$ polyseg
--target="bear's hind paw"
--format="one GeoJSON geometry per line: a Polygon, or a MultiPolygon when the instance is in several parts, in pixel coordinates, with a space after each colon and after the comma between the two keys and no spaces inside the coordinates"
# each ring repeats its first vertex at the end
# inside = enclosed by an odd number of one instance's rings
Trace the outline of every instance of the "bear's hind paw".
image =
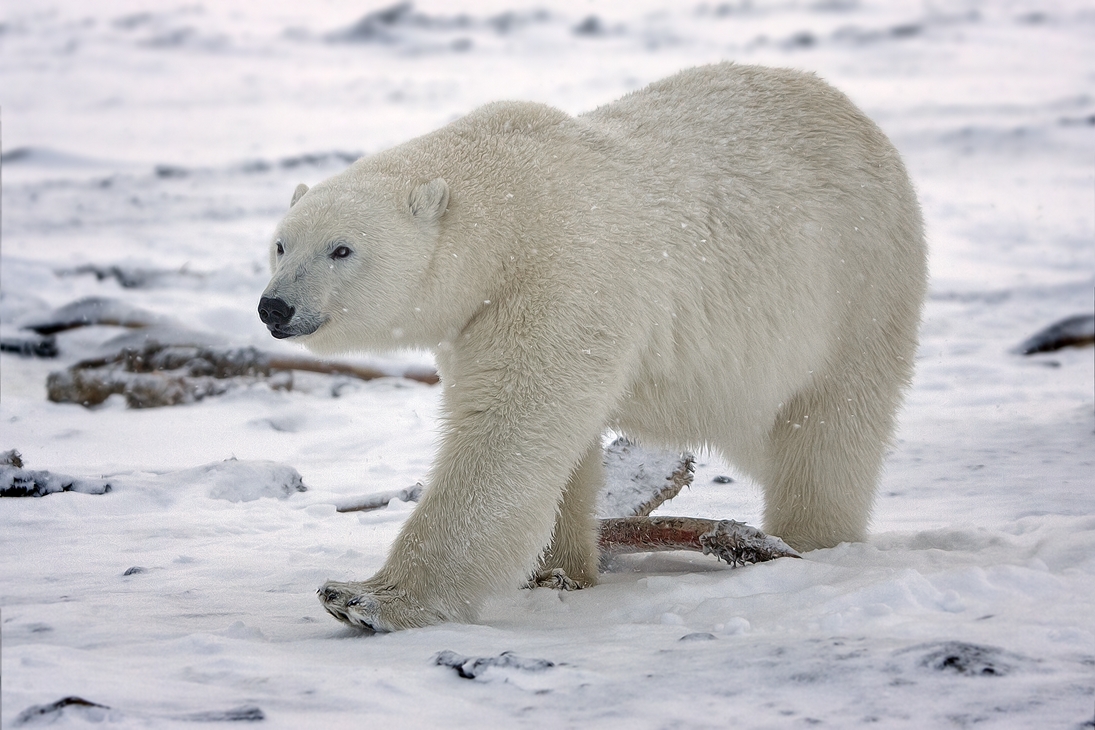
{"type": "Polygon", "coordinates": [[[558,590],[573,591],[588,587],[569,577],[563,569],[559,568],[541,570],[535,573],[530,579],[526,586],[528,588],[548,588],[558,590]]]}

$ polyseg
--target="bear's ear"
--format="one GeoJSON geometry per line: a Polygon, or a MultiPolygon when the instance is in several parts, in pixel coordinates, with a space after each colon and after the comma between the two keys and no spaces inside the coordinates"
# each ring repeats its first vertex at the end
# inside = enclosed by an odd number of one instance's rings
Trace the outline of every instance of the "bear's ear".
{"type": "Polygon", "coordinates": [[[310,188],[304,183],[300,183],[295,189],[290,203],[290,207],[293,207],[300,199],[310,188]]]}
{"type": "Polygon", "coordinates": [[[435,226],[440,220],[447,208],[449,199],[449,189],[445,180],[439,177],[417,186],[410,194],[408,204],[412,217],[421,225],[426,227],[435,226]]]}

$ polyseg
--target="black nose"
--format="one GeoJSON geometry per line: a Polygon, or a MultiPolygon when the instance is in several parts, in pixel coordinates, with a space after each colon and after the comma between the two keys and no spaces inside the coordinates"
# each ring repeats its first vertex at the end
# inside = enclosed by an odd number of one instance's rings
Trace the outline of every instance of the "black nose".
{"type": "Polygon", "coordinates": [[[257,311],[262,322],[270,327],[276,328],[285,326],[291,319],[295,312],[295,308],[289,305],[283,300],[279,298],[261,297],[257,311]]]}

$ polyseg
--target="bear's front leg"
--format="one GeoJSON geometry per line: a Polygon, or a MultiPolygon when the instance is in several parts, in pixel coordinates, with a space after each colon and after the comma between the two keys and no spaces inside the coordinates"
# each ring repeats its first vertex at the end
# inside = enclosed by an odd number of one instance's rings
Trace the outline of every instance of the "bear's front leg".
{"type": "Polygon", "coordinates": [[[493,299],[437,357],[442,376],[441,441],[420,502],[404,524],[381,571],[363,583],[329,583],[319,592],[325,607],[333,616],[353,625],[385,631],[450,621],[473,622],[486,598],[495,592],[516,590],[528,582],[551,539],[561,501],[559,552],[548,566],[575,573],[569,577],[590,585],[596,578],[596,548],[593,512],[602,466],[599,439],[608,417],[625,391],[620,348],[613,344],[621,335],[597,322],[603,307],[590,310],[566,297],[574,288],[526,277],[515,282],[516,291],[493,299]]]}
{"type": "MultiPolygon", "coordinates": [[[[517,589],[531,576],[545,547],[551,542],[556,513],[571,474],[585,474],[586,468],[576,470],[580,462],[599,464],[600,454],[584,459],[599,435],[605,409],[587,399],[577,402],[563,391],[544,394],[527,387],[520,392],[534,400],[511,403],[498,400],[508,392],[493,379],[485,397],[468,402],[448,394],[442,443],[422,499],[401,530],[382,569],[369,581],[348,583],[330,582],[320,589],[320,599],[328,612],[348,624],[376,631],[390,631],[450,621],[467,622],[474,620],[484,599],[495,591],[517,589]]],[[[567,558],[559,566],[587,585],[595,580],[595,534],[592,527],[592,502],[584,497],[565,510],[580,512],[564,522],[569,535],[563,541],[567,558]]],[[[461,397],[476,394],[468,382],[461,397]]],[[[581,478],[582,490],[595,480],[581,478]]]]}

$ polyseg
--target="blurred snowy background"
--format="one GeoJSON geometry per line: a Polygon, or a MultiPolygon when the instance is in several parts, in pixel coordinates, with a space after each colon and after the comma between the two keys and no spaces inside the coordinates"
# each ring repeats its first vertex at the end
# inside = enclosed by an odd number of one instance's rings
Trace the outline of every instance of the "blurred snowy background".
{"type": "MultiPolygon", "coordinates": [[[[569,594],[517,590],[493,603],[481,622],[364,638],[327,618],[312,592],[326,579],[364,578],[375,570],[412,505],[397,501],[375,512],[337,513],[334,504],[356,495],[408,487],[425,476],[436,429],[437,388],[403,379],[356,381],[301,377],[291,392],[258,385],[185,406],[132,411],[118,395],[93,410],[46,400],[46,376],[96,352],[122,329],[96,326],[58,334],[55,360],[0,354],[0,451],[19,449],[28,468],[110,481],[113,492],[0,500],[0,603],[4,726],[109,724],[133,728],[261,718],[271,727],[800,727],[1095,727],[1095,400],[1091,349],[1022,357],[1011,350],[1029,334],[1068,315],[1092,313],[1095,257],[1095,8],[1086,0],[797,0],[718,3],[482,1],[474,2],[171,2],[7,0],[0,11],[0,114],[3,166],[0,325],[5,337],[23,337],[21,326],[83,296],[110,297],[223,343],[297,355],[267,335],[254,310],[267,278],[266,243],[297,182],[316,183],[355,159],[438,127],[491,99],[532,99],[578,114],[688,66],[724,59],[813,70],[845,92],[882,126],[905,157],[928,221],[932,276],[915,381],[881,488],[870,541],[733,571],[703,556],[675,553],[622,559],[596,589],[569,594]],[[492,667],[471,681],[431,661],[442,650],[489,658],[506,651],[555,663],[492,667]],[[309,491],[282,486],[279,468],[272,461],[297,469],[309,491]],[[70,695],[92,702],[49,706],[70,695]]],[[[715,456],[701,453],[694,486],[659,512],[761,522],[759,490],[715,456]]],[[[390,370],[431,364],[421,352],[354,360],[390,370]]]]}

